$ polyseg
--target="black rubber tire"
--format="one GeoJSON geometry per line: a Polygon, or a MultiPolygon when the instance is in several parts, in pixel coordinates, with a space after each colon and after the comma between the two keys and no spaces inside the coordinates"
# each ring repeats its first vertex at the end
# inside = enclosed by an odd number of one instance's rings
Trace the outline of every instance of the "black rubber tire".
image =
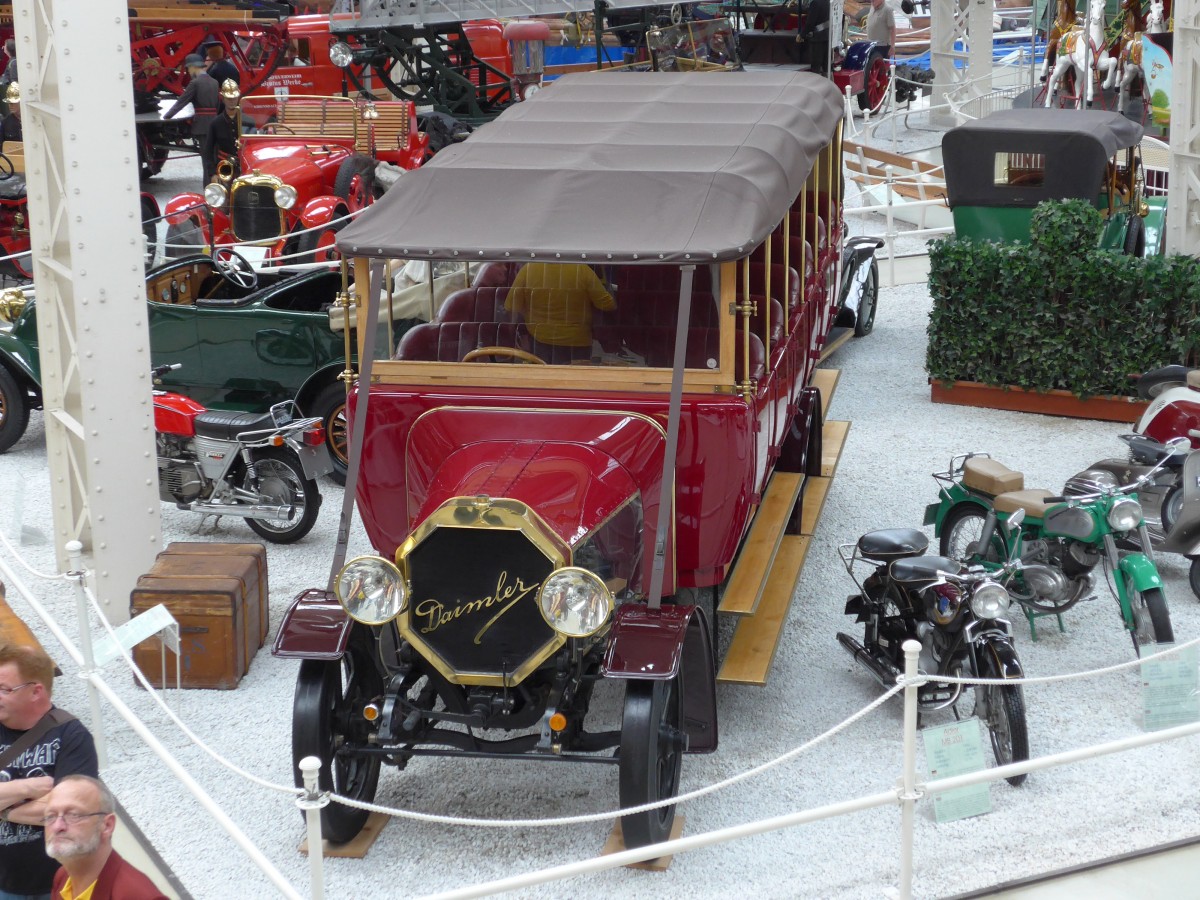
{"type": "MultiPolygon", "coordinates": [[[[1029,759],[1028,729],[1022,688],[1018,685],[978,685],[975,690],[986,695],[988,715],[985,721],[997,765],[1004,765],[1029,759]]],[[[1011,786],[1020,786],[1027,778],[1027,774],[1020,774],[1006,779],[1011,786]]],[[[991,673],[984,677],[996,677],[991,673]]]]}
{"type": "Polygon", "coordinates": [[[1189,583],[1194,594],[1200,601],[1200,558],[1192,558],[1189,570],[1189,583]]]}
{"type": "MultiPolygon", "coordinates": [[[[987,514],[982,507],[976,504],[964,502],[951,509],[944,520],[939,537],[939,554],[963,562],[970,554],[966,552],[971,542],[964,542],[957,540],[958,532],[968,527],[976,542],[987,514]],[[978,528],[966,525],[967,521],[978,521],[978,528]]],[[[993,536],[993,549],[997,561],[1001,558],[1002,550],[998,545],[997,538],[993,536]]]]}
{"type": "Polygon", "coordinates": [[[1144,220],[1134,212],[1130,214],[1124,244],[1124,254],[1143,258],[1145,250],[1145,227],[1144,220]]]}
{"type": "Polygon", "coordinates": [[[1140,658],[1142,645],[1146,643],[1149,636],[1147,630],[1152,633],[1154,644],[1174,643],[1173,629],[1164,593],[1160,588],[1153,588],[1138,593],[1127,580],[1127,589],[1131,598],[1134,617],[1134,627],[1130,632],[1136,653],[1140,658]]]}
{"type": "Polygon", "coordinates": [[[321,503],[321,496],[314,480],[305,478],[300,461],[290,449],[271,449],[254,450],[254,463],[258,478],[258,490],[280,505],[291,502],[295,508],[292,516],[284,523],[274,523],[261,519],[246,519],[247,526],[263,538],[274,543],[286,544],[298,541],[310,532],[315,524],[321,503]]]}
{"type": "Polygon", "coordinates": [[[855,319],[854,331],[855,337],[864,337],[872,332],[876,314],[879,286],[878,265],[877,260],[872,259],[869,273],[863,287],[863,293],[855,319]]]}
{"type": "Polygon", "coordinates": [[[1181,484],[1176,483],[1165,495],[1160,508],[1160,520],[1164,534],[1169,534],[1182,509],[1183,500],[1181,484]]]}
{"type": "Polygon", "coordinates": [[[27,394],[15,377],[4,366],[0,364],[0,453],[5,452],[21,439],[27,428],[30,412],[27,394]]]}
{"type": "Polygon", "coordinates": [[[368,157],[360,155],[354,155],[344,160],[340,165],[334,181],[334,195],[350,203],[352,209],[363,207],[370,204],[374,198],[375,172],[375,161],[368,157]],[[359,179],[358,185],[355,179],[359,179]]]}
{"type": "MultiPolygon", "coordinates": [[[[293,771],[296,786],[304,786],[298,763],[307,756],[317,756],[322,762],[318,781],[320,789],[365,802],[373,802],[378,784],[380,761],[378,756],[358,758],[335,757],[335,752],[345,739],[353,737],[365,742],[365,726],[362,734],[350,735],[339,724],[362,722],[361,711],[366,702],[382,694],[382,680],[367,656],[352,646],[340,661],[303,660],[301,664],[294,696],[292,738],[293,771]]],[[[323,838],[335,843],[344,843],[355,837],[366,823],[370,813],[333,801],[321,810],[323,838]]]]}
{"type": "Polygon", "coordinates": [[[345,226],[346,222],[341,221],[316,231],[306,231],[297,238],[296,245],[296,252],[302,255],[296,258],[302,263],[334,263],[341,259],[341,255],[333,246],[337,233],[345,226]]]}
{"type": "Polygon", "coordinates": [[[321,418],[326,442],[333,464],[333,469],[329,476],[336,484],[345,485],[348,462],[348,425],[345,414],[346,392],[341,382],[335,382],[321,390],[307,409],[306,414],[321,418]]]}
{"type": "MultiPolygon", "coordinates": [[[[622,723],[619,765],[619,785],[620,805],[625,808],[674,797],[678,792],[682,760],[682,711],[681,676],[663,681],[631,680],[627,682],[622,723]]],[[[675,806],[671,805],[622,817],[621,824],[626,848],[635,848],[668,840],[675,817],[675,806]]]]}
{"type": "Polygon", "coordinates": [[[163,259],[178,259],[202,253],[208,246],[204,236],[204,232],[194,219],[189,219],[182,223],[176,224],[169,224],[166,230],[163,254],[163,259]]]}

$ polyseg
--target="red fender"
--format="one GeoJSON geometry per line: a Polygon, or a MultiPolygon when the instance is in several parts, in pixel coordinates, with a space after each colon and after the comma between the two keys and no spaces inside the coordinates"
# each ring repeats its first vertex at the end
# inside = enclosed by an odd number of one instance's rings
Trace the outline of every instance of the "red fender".
{"type": "Polygon", "coordinates": [[[199,218],[202,222],[206,218],[196,206],[202,207],[206,205],[203,196],[197,193],[184,193],[171,198],[167,203],[163,213],[169,224],[176,225],[182,224],[190,218],[199,218]]]}
{"type": "Polygon", "coordinates": [[[272,654],[277,657],[325,660],[338,660],[344,654],[353,622],[332,592],[310,588],[296,596],[281,623],[272,654]]]}
{"type": "Polygon", "coordinates": [[[327,224],[334,219],[342,217],[348,214],[348,210],[343,199],[330,195],[326,195],[309,200],[305,205],[300,215],[301,227],[305,229],[317,227],[327,224]]]}
{"type": "Polygon", "coordinates": [[[623,604],[616,611],[602,668],[604,677],[619,679],[668,680],[683,670],[683,723],[689,738],[687,753],[704,753],[716,750],[718,741],[715,668],[712,643],[707,621],[700,615],[695,615],[695,606],[666,604],[655,611],[640,603],[623,604]]]}

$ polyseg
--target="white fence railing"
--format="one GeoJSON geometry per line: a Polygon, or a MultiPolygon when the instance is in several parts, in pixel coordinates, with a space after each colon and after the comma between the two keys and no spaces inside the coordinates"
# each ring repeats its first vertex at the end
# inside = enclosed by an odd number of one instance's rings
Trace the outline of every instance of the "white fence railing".
{"type": "MultiPolygon", "coordinates": [[[[894,789],[639,848],[570,863],[430,895],[439,900],[487,896],[506,891],[569,879],[650,859],[729,842],[754,835],[885,806],[900,806],[897,895],[904,900],[912,896],[915,805],[933,794],[1200,734],[1200,722],[1119,739],[954,777],[922,781],[916,776],[918,688],[930,679],[918,672],[920,644],[911,640],[905,644],[905,672],[898,684],[833,728],[777,758],[719,783],[642,808],[678,803],[722,789],[787,762],[875,711],[898,693],[904,694],[902,771],[894,789]]],[[[90,650],[79,651],[59,624],[1,557],[0,574],[25,600],[76,663],[91,689],[119,714],[263,872],[282,895],[298,900],[302,895],[208,795],[96,670],[87,666],[90,650]]],[[[255,785],[294,796],[308,815],[311,880],[308,896],[321,900],[324,895],[319,810],[329,802],[342,802],[412,819],[423,819],[467,827],[554,827],[571,822],[618,818],[626,809],[554,819],[528,820],[463,819],[362,804],[321,793],[315,785],[319,762],[312,757],[302,762],[307,790],[272,784],[228,762],[206,746],[172,712],[171,719],[193,741],[236,774],[255,785]]],[[[938,680],[972,685],[1000,683],[1030,685],[1097,677],[1130,670],[1142,664],[1200,644],[1200,637],[1150,656],[1088,672],[1004,681],[938,676],[938,680]]],[[[64,575],[45,575],[29,570],[40,577],[72,580],[75,584],[79,606],[79,632],[85,648],[91,643],[87,604],[110,633],[112,629],[86,583],[76,545],[70,549],[73,571],[64,575]]],[[[124,660],[164,710],[166,706],[124,652],[124,660]]],[[[5,538],[0,539],[20,564],[28,567],[5,538]]],[[[97,718],[92,728],[99,740],[104,729],[97,718]]]]}

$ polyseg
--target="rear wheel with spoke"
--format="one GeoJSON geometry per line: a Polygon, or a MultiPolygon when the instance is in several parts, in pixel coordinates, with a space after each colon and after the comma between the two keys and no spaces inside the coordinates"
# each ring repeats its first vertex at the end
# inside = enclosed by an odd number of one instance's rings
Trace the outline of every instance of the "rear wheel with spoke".
{"type": "MultiPolygon", "coordinates": [[[[621,733],[619,773],[620,805],[626,808],[675,797],[678,792],[684,744],[682,728],[681,674],[672,679],[660,681],[631,680],[627,683],[621,733]]],[[[675,805],[668,805],[621,817],[625,847],[634,848],[667,840],[674,822],[675,805]]]]}
{"type": "Polygon", "coordinates": [[[277,543],[292,543],[305,536],[315,524],[321,500],[320,494],[314,480],[306,478],[298,458],[291,451],[270,449],[257,451],[254,463],[256,483],[247,485],[247,489],[259,494],[259,504],[280,507],[280,515],[269,518],[246,519],[247,525],[264,539],[277,543]]]}

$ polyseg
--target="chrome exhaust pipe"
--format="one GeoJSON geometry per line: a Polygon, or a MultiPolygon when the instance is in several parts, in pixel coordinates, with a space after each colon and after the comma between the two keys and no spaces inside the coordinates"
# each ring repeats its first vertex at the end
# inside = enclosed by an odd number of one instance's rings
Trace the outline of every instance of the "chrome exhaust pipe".
{"type": "Polygon", "coordinates": [[[233,516],[256,519],[286,519],[295,514],[296,510],[295,506],[241,505],[202,503],[194,503],[187,507],[191,511],[207,515],[226,516],[233,516]]]}
{"type": "Polygon", "coordinates": [[[852,636],[838,632],[837,639],[843,647],[878,680],[881,685],[887,688],[894,687],[902,673],[891,661],[873,654],[852,636]]]}

